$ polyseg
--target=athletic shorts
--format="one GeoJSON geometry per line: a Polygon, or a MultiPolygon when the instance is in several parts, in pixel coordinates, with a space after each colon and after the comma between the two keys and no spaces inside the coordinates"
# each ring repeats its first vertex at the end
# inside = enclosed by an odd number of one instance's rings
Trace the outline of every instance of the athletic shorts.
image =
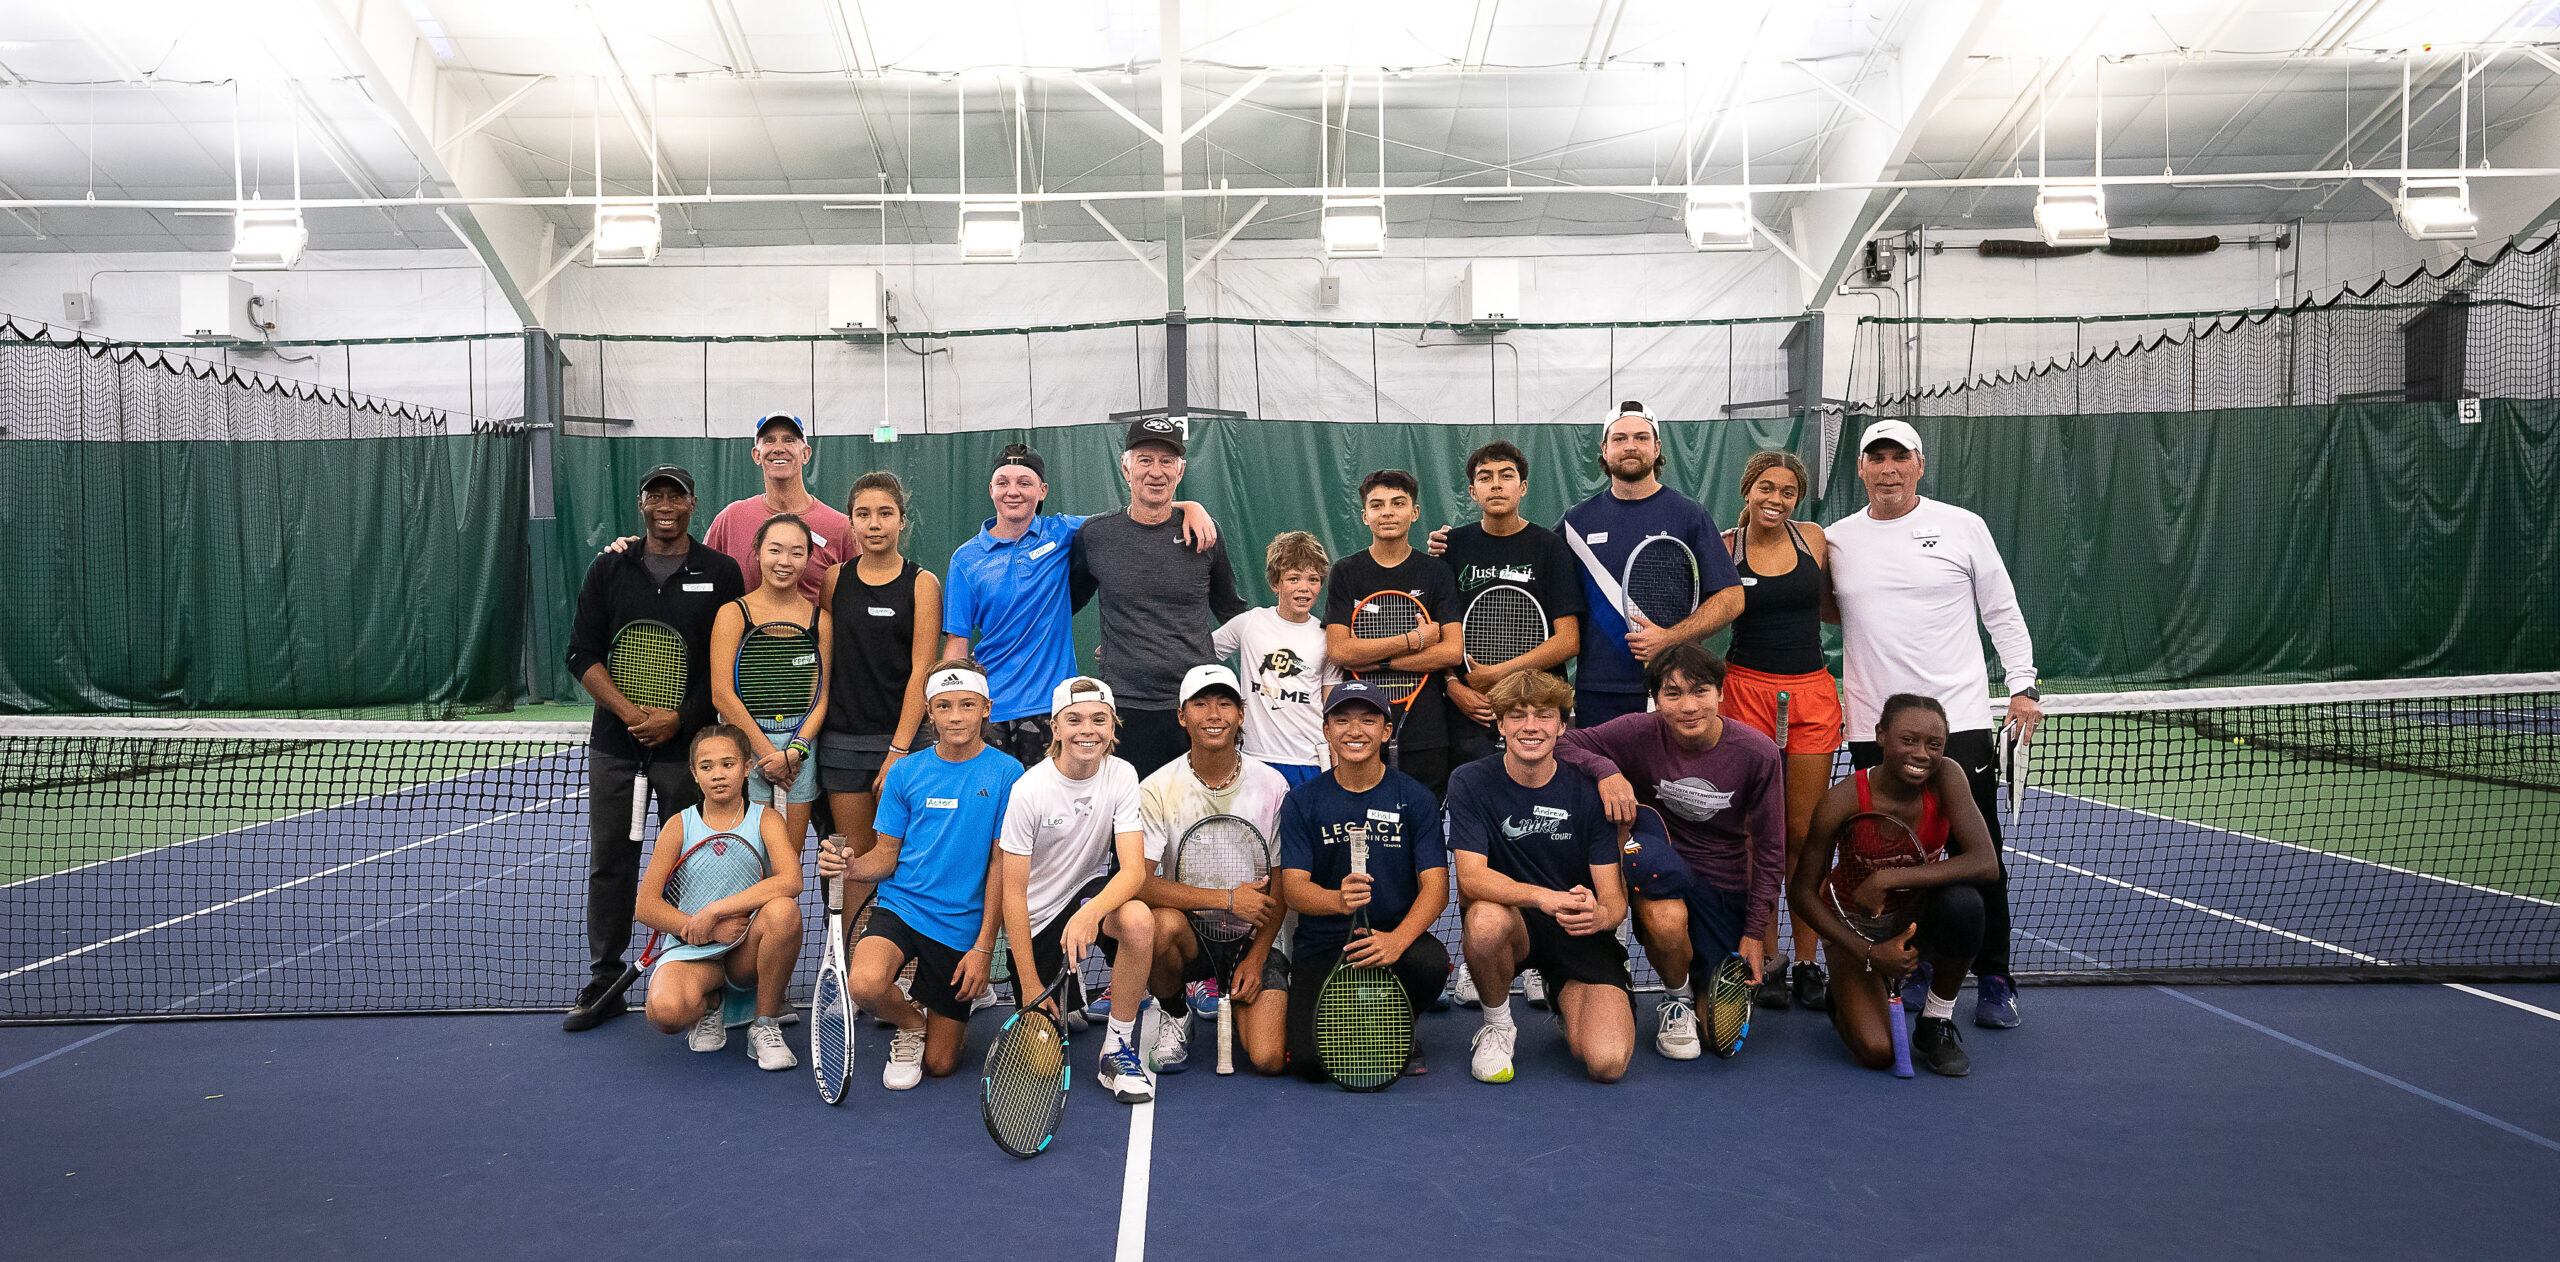
{"type": "MultiPolygon", "coordinates": [[[[1265,992],[1285,992],[1289,990],[1292,976],[1291,960],[1275,941],[1267,955],[1262,977],[1262,987],[1265,992]]],[[[1208,954],[1198,937],[1190,916],[1183,916],[1183,927],[1179,932],[1189,938],[1192,954],[1183,971],[1182,980],[1187,983],[1209,980],[1212,974],[1208,954]]]]}
{"type": "Polygon", "coordinates": [[[949,946],[908,925],[892,911],[875,903],[870,911],[862,940],[883,939],[899,949],[903,957],[917,963],[912,988],[912,1000],[934,1015],[965,1023],[969,1017],[970,1003],[959,998],[951,979],[966,952],[949,946]]]}
{"type": "Polygon", "coordinates": [[[1834,754],[1843,744],[1843,715],[1836,681],[1826,670],[1799,675],[1773,675],[1738,667],[1729,667],[1723,691],[1722,715],[1771,736],[1777,693],[1788,692],[1788,728],[1781,750],[1787,754],[1834,754]]]}
{"type": "MultiPolygon", "coordinates": [[[[788,801],[793,804],[805,804],[815,802],[819,796],[818,771],[818,758],[813,756],[802,758],[798,773],[788,790],[788,801]]],[[[752,800],[769,807],[772,803],[773,785],[758,770],[751,770],[748,792],[752,800]]],[[[767,734],[778,748],[788,743],[789,736],[777,737],[767,734]]]]}
{"type": "Polygon", "coordinates": [[[1521,967],[1539,970],[1551,996],[1559,993],[1566,982],[1616,987],[1623,991],[1632,989],[1627,950],[1613,933],[1570,934],[1551,916],[1533,908],[1519,908],[1529,941],[1529,951],[1521,967]]]}
{"type": "MultiPolygon", "coordinates": [[[[1038,981],[1021,995],[1025,1000],[1036,997],[1056,977],[1063,960],[1062,938],[1065,926],[1075,913],[1102,892],[1109,879],[1108,875],[1097,875],[1073,894],[1064,908],[1043,928],[1035,932],[1031,948],[1033,966],[1039,974],[1038,981]]],[[[1116,955],[1117,943],[1105,927],[1096,938],[1106,956],[1116,955]]]]}
{"type": "Polygon", "coordinates": [[[886,749],[859,748],[857,742],[883,744],[885,737],[864,737],[822,730],[819,738],[817,763],[821,790],[830,794],[856,794],[873,792],[880,770],[889,758],[886,749]]]}

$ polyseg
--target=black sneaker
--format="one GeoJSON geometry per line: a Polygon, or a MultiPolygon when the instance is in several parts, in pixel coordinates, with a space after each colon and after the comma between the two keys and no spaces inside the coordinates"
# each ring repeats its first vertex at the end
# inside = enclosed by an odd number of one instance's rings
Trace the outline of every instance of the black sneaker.
{"type": "Polygon", "coordinates": [[[1793,999],[1796,1006],[1808,1011],[1822,1012],[1828,1010],[1828,994],[1827,975],[1818,964],[1811,962],[1798,962],[1792,969],[1791,976],[1793,999]]]}
{"type": "Polygon", "coordinates": [[[580,993],[577,1003],[569,1009],[562,1023],[563,1032],[582,1032],[626,1013],[628,1009],[625,997],[619,994],[604,998],[611,985],[610,979],[590,982],[580,993]]]}
{"type": "Polygon", "coordinates": [[[1755,989],[1754,1002],[1760,1009],[1785,1010],[1789,1003],[1787,980],[1787,956],[1778,953],[1764,963],[1760,980],[1755,989]]]}
{"type": "Polygon", "coordinates": [[[1971,1069],[1969,1056],[1963,1048],[1961,1036],[1954,1022],[1948,1018],[1935,1018],[1923,1016],[1917,1021],[1913,1039],[1914,1058],[1918,1065],[1940,1076],[1961,1077],[1968,1075],[1971,1069]]]}

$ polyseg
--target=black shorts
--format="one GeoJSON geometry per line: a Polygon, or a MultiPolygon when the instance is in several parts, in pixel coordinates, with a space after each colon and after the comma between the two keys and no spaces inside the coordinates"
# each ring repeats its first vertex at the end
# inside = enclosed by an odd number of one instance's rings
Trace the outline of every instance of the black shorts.
{"type": "MultiPolygon", "coordinates": [[[[1188,914],[1183,917],[1181,933],[1190,939],[1192,954],[1183,971],[1182,980],[1187,983],[1209,980],[1212,975],[1209,954],[1198,938],[1196,927],[1188,914]]],[[[1275,942],[1267,955],[1262,977],[1262,989],[1266,992],[1285,992],[1289,990],[1292,973],[1291,961],[1275,942]]]]}
{"type": "Polygon", "coordinates": [[[817,751],[819,788],[825,793],[861,794],[873,792],[879,772],[889,756],[885,748],[875,749],[857,748],[858,744],[875,742],[885,746],[886,737],[859,737],[848,734],[821,731],[817,751]]]}
{"type": "Polygon", "coordinates": [[[1031,715],[1015,719],[988,723],[985,735],[988,744],[1013,757],[1027,769],[1034,766],[1047,757],[1053,733],[1052,720],[1048,715],[1031,715]]]}
{"type": "Polygon", "coordinates": [[[873,905],[862,940],[883,939],[897,947],[904,958],[915,961],[916,969],[912,987],[912,999],[932,1014],[965,1023],[969,1018],[970,1004],[959,998],[950,978],[960,965],[965,951],[948,946],[911,927],[888,908],[873,905]]]}
{"type": "MultiPolygon", "coordinates": [[[[1062,942],[1065,925],[1077,911],[1100,894],[1109,881],[1108,875],[1097,875],[1076,891],[1067,903],[1045,928],[1036,931],[1030,947],[1033,964],[1039,975],[1038,981],[1022,995],[1025,1000],[1035,997],[1056,977],[1063,962],[1062,942]]],[[[1106,926],[1097,936],[1105,956],[1116,955],[1117,945],[1106,926]]]]}
{"type": "Polygon", "coordinates": [[[1570,934],[1551,916],[1533,908],[1519,908],[1518,912],[1528,933],[1529,949],[1521,967],[1539,971],[1551,995],[1559,993],[1567,982],[1616,987],[1622,991],[1631,990],[1628,953],[1613,933],[1570,934]]]}

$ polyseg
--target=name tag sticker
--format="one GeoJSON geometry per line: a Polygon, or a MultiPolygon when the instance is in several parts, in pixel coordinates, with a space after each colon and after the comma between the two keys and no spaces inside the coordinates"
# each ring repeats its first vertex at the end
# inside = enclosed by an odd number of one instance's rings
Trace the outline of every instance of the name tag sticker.
{"type": "Polygon", "coordinates": [[[960,804],[957,798],[937,797],[928,797],[924,804],[927,809],[944,810],[956,810],[960,804]]]}
{"type": "Polygon", "coordinates": [[[1586,536],[1586,542],[1594,546],[1605,544],[1609,538],[1609,532],[1596,532],[1586,536]]]}
{"type": "Polygon", "coordinates": [[[804,654],[793,657],[791,664],[795,666],[807,666],[815,663],[816,659],[815,654],[804,654]]]}
{"type": "Polygon", "coordinates": [[[1366,818],[1371,821],[1392,824],[1400,823],[1401,819],[1398,813],[1371,808],[1366,811],[1366,818]]]}
{"type": "Polygon", "coordinates": [[[1057,545],[1055,541],[1044,543],[1026,553],[1026,559],[1037,559],[1055,549],[1057,545]]]}
{"type": "Polygon", "coordinates": [[[1041,823],[1043,827],[1065,827],[1069,822],[1068,817],[1064,815],[1043,816],[1041,823]]]}
{"type": "Polygon", "coordinates": [[[828,540],[813,530],[810,533],[814,549],[822,549],[828,546],[828,540]]]}
{"type": "Polygon", "coordinates": [[[1533,815],[1538,818],[1551,819],[1569,819],[1569,812],[1561,808],[1550,806],[1540,805],[1533,808],[1533,815]]]}
{"type": "Polygon", "coordinates": [[[868,615],[873,617],[886,618],[894,616],[894,612],[891,608],[874,606],[866,608],[868,615]]]}
{"type": "Polygon", "coordinates": [[[1755,577],[1749,576],[1742,576],[1740,579],[1740,585],[1747,588],[1756,586],[1759,580],[1755,577]]]}
{"type": "Polygon", "coordinates": [[[714,584],[707,582],[689,582],[682,585],[682,590],[688,592],[709,592],[714,590],[714,584]]]}
{"type": "Polygon", "coordinates": [[[1939,538],[1939,532],[1933,529],[1923,527],[1911,530],[1911,538],[1925,540],[1933,540],[1939,538]]]}

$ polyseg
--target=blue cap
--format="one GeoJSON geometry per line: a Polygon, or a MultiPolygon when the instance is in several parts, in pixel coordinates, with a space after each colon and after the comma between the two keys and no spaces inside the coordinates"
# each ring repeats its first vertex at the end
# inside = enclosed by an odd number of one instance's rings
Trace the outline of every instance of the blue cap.
{"type": "Polygon", "coordinates": [[[1323,713],[1326,717],[1349,704],[1364,704],[1391,718],[1393,710],[1386,691],[1378,685],[1351,678],[1335,685],[1324,703],[1323,713]]]}
{"type": "Polygon", "coordinates": [[[787,423],[805,440],[808,436],[808,426],[799,416],[778,412],[765,415],[757,420],[753,434],[760,439],[766,429],[777,423],[787,423]]]}

